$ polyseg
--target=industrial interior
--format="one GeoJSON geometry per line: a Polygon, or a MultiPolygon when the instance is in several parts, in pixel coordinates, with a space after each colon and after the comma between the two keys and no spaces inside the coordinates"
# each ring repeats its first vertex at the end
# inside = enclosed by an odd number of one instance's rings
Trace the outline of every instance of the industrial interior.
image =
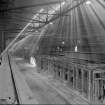
{"type": "Polygon", "coordinates": [[[98,104],[105,105],[105,0],[0,0],[0,54],[1,52],[0,59],[0,104],[7,104],[11,105],[20,104],[46,104],[50,105],[50,104],[83,105],[100,105],[98,104]]]}

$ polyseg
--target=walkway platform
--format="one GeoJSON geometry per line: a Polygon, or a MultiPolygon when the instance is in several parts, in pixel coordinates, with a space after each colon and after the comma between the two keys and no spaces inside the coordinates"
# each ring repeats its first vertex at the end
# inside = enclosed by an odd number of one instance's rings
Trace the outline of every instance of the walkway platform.
{"type": "MultiPolygon", "coordinates": [[[[20,59],[14,59],[10,62],[12,62],[12,67],[13,73],[15,77],[15,79],[14,77],[16,83],[18,94],[22,104],[59,104],[80,105],[89,105],[89,102],[75,93],[74,91],[65,85],[65,83],[60,82],[62,81],[57,80],[50,74],[46,72],[44,72],[38,73],[37,68],[38,67],[33,67],[33,66],[27,63],[20,59]]],[[[14,98],[13,89],[13,87],[11,83],[10,76],[9,69],[3,70],[2,68],[0,72],[1,74],[9,75],[6,77],[0,76],[0,78],[3,77],[0,80],[1,85],[3,81],[4,78],[6,82],[5,87],[8,87],[8,83],[9,84],[9,88],[7,88],[8,90],[3,91],[3,89],[0,85],[0,93],[2,94],[4,99],[10,97],[14,98]],[[5,94],[8,93],[7,95],[5,94]],[[9,79],[9,82],[8,81],[9,79]]],[[[3,68],[5,68],[4,65],[3,68]]],[[[7,63],[6,64],[7,66],[7,63]]]]}
{"type": "MultiPolygon", "coordinates": [[[[88,101],[83,98],[79,96],[79,93],[78,96],[76,92],[75,92],[63,83],[59,80],[54,79],[54,77],[50,74],[45,72],[41,73],[43,72],[39,73],[37,72],[37,68],[33,67],[30,66],[32,65],[26,64],[25,61],[22,65],[22,63],[19,64],[18,62],[19,69],[20,67],[21,72],[25,72],[23,74],[30,76],[31,79],[35,79],[35,82],[37,78],[38,79],[37,83],[39,80],[44,82],[47,86],[53,88],[53,90],[54,90],[67,101],[67,104],[78,105],[90,105],[88,101]]],[[[59,104],[58,102],[57,104],[59,104]]],[[[62,104],[61,102],[60,104],[62,104]]]]}

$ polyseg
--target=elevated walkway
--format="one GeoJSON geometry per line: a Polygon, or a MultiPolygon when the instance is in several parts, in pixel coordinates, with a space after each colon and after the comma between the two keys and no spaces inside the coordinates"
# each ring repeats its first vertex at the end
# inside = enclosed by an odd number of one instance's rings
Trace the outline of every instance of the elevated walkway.
{"type": "MultiPolygon", "coordinates": [[[[66,100],[68,100],[66,101],[70,104],[80,105],[78,104],[83,105],[90,105],[88,101],[83,98],[78,95],[80,94],[76,95],[78,94],[71,89],[64,84],[66,83],[63,83],[59,80],[54,79],[54,77],[50,74],[46,72],[42,72],[38,73],[37,68],[35,68],[28,64],[24,62],[25,63],[19,63],[17,60],[18,63],[16,64],[18,64],[21,71],[26,72],[31,75],[33,79],[38,79],[36,78],[40,79],[40,80],[45,82],[46,84],[52,88],[61,96],[66,100]]],[[[20,62],[22,62],[21,60],[20,62]]]]}
{"type": "MultiPolygon", "coordinates": [[[[89,105],[89,102],[83,98],[78,95],[63,83],[58,80],[54,79],[52,75],[48,73],[44,72],[38,73],[37,68],[36,68],[25,62],[24,61],[23,59],[13,59],[13,58],[9,61],[11,61],[11,66],[14,77],[15,82],[17,89],[18,94],[21,104],[66,104],[85,105],[89,105]]],[[[9,99],[10,97],[10,101],[15,101],[14,100],[15,96],[12,82],[11,78],[10,69],[8,65],[8,62],[6,62],[9,59],[5,59],[5,62],[6,63],[3,63],[0,69],[0,84],[3,84],[1,85],[0,86],[0,99],[9,99]]],[[[9,103],[9,101],[7,102],[9,103]]],[[[1,101],[0,103],[1,105],[1,101]]],[[[13,102],[10,102],[11,103],[13,102]]]]}

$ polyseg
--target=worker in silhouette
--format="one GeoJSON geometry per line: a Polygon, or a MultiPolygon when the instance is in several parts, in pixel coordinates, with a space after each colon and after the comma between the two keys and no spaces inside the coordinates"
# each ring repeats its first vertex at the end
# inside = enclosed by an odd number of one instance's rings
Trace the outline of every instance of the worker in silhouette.
{"type": "Polygon", "coordinates": [[[0,66],[2,62],[2,57],[0,57],[0,66]]]}
{"type": "Polygon", "coordinates": [[[105,99],[105,83],[103,86],[103,99],[105,99]]]}
{"type": "Polygon", "coordinates": [[[99,95],[99,99],[102,103],[104,101],[105,103],[105,83],[102,88],[103,91],[102,94],[99,95]]]}
{"type": "Polygon", "coordinates": [[[104,81],[103,90],[103,104],[105,104],[105,83],[104,81]]]}

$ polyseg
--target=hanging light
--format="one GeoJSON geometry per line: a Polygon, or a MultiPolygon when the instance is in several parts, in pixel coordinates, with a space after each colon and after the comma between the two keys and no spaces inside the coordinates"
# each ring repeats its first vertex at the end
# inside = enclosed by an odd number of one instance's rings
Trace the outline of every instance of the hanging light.
{"type": "Polygon", "coordinates": [[[86,1],[86,5],[90,5],[92,3],[90,2],[92,1],[88,0],[86,1]]]}
{"type": "Polygon", "coordinates": [[[49,24],[52,25],[54,23],[50,22],[49,24]]]}
{"type": "Polygon", "coordinates": [[[39,30],[34,31],[37,33],[38,31],[39,30]]]}
{"type": "Polygon", "coordinates": [[[62,42],[63,46],[65,43],[63,40],[62,42]]]}
{"type": "Polygon", "coordinates": [[[65,5],[66,2],[65,1],[61,3],[62,6],[65,5]]]}

